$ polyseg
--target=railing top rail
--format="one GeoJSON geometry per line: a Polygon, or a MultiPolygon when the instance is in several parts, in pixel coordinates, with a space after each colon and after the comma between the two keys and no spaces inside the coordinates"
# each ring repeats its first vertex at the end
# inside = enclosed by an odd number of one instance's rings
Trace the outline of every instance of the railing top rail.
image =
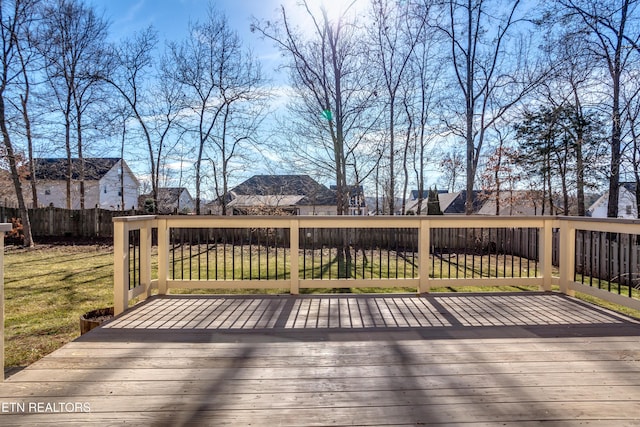
{"type": "Polygon", "coordinates": [[[640,224],[640,219],[611,218],[596,218],[590,217],[568,216],[558,216],[557,219],[567,221],[574,222],[597,223],[622,224],[628,225],[631,224],[640,224]]]}
{"type": "Polygon", "coordinates": [[[322,216],[309,215],[289,216],[270,216],[264,215],[244,216],[198,215],[142,215],[138,216],[117,217],[113,218],[113,222],[134,222],[154,220],[164,220],[185,225],[205,222],[209,223],[232,222],[240,223],[245,222],[250,222],[257,226],[272,224],[278,225],[288,223],[293,220],[299,221],[301,226],[320,226],[325,223],[335,224],[339,222],[346,226],[353,226],[357,224],[367,224],[363,227],[418,227],[424,221],[430,221],[433,227],[448,227],[453,223],[464,226],[481,226],[486,223],[517,224],[525,223],[531,227],[541,227],[544,220],[554,220],[558,217],[548,216],[502,216],[468,215],[424,216],[393,216],[387,215],[365,216],[332,215],[322,216]]]}
{"type": "Polygon", "coordinates": [[[8,232],[12,230],[12,224],[8,223],[0,223],[0,232],[8,232]]]}
{"type": "Polygon", "coordinates": [[[116,217],[112,218],[113,222],[132,222],[147,221],[156,219],[158,217],[155,215],[138,215],[134,216],[128,216],[116,217]]]}

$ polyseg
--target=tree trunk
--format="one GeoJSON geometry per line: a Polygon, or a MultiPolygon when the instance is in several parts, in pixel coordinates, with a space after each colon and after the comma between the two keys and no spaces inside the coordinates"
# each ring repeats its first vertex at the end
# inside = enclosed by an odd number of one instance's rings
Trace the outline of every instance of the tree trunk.
{"type": "Polygon", "coordinates": [[[85,163],[83,155],[82,127],[82,113],[79,107],[76,110],[77,115],[76,120],[77,146],[78,150],[78,158],[80,170],[79,176],[80,182],[80,209],[85,211],[85,178],[86,180],[85,172],[85,163]]]}
{"type": "Polygon", "coordinates": [[[70,128],[71,126],[68,115],[65,119],[65,145],[67,160],[66,192],[66,207],[68,210],[72,209],[72,181],[73,171],[72,158],[70,136],[70,128]]]}
{"type": "Polygon", "coordinates": [[[24,235],[24,247],[33,247],[34,245],[32,238],[29,214],[25,203],[16,160],[15,153],[6,123],[5,106],[3,95],[0,95],[0,129],[2,133],[3,140],[7,153],[10,169],[18,203],[24,235]]]}

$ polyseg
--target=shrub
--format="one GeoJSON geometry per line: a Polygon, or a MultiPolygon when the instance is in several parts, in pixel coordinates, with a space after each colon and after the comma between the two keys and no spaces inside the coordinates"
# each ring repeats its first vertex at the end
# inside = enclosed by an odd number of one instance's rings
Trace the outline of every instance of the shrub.
{"type": "Polygon", "coordinates": [[[7,234],[6,239],[7,243],[17,245],[24,245],[24,231],[21,219],[19,218],[12,218],[11,220],[12,226],[12,230],[7,234]]]}

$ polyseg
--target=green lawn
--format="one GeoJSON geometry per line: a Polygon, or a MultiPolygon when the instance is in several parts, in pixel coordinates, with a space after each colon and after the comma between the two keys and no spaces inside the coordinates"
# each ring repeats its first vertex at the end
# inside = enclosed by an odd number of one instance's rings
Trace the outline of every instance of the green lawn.
{"type": "MultiPolygon", "coordinates": [[[[28,365],[79,336],[79,317],[88,311],[113,305],[113,248],[108,246],[41,246],[32,251],[7,246],[5,256],[5,366],[10,368],[28,365]]],[[[435,289],[431,292],[466,292],[536,290],[517,287],[465,287],[435,289]]],[[[394,264],[382,266],[373,258],[368,261],[373,264],[373,272],[386,274],[386,269],[401,271],[400,277],[411,277],[415,272],[402,261],[401,267],[394,264]]],[[[433,274],[439,275],[440,269],[447,272],[458,270],[462,278],[457,259],[450,258],[441,264],[439,259],[433,265],[433,274]]],[[[585,300],[640,318],[640,313],[584,296],[585,300]]],[[[394,292],[415,292],[415,288],[407,289],[392,288],[384,289],[353,288],[353,293],[394,292]]],[[[492,271],[483,271],[482,274],[494,274],[496,266],[506,269],[508,275],[514,261],[500,258],[491,262],[492,271]]],[[[269,290],[231,289],[216,291],[220,293],[258,293],[287,292],[287,290],[269,290]]],[[[256,259],[253,265],[264,270],[260,277],[266,277],[265,258],[256,259]]],[[[306,265],[308,277],[316,276],[319,266],[310,263],[306,265]]],[[[275,265],[270,265],[270,272],[278,277],[289,276],[280,266],[276,275],[275,265]]],[[[345,292],[344,289],[316,289],[308,292],[321,293],[345,292]]],[[[226,265],[228,278],[231,276],[229,259],[221,259],[220,266],[226,265]]],[[[171,293],[202,293],[202,290],[175,290],[171,293]]],[[[333,277],[337,274],[337,265],[333,265],[333,277]]],[[[484,260],[483,270],[490,264],[484,260]]],[[[242,273],[237,272],[235,277],[242,277],[242,273]]],[[[215,271],[209,270],[209,274],[215,275],[215,271]]],[[[204,269],[202,261],[198,268],[204,269]]]]}
{"type": "Polygon", "coordinates": [[[113,306],[113,248],[105,246],[43,246],[29,251],[7,246],[5,256],[5,367],[25,366],[30,364],[79,336],[79,317],[92,309],[113,306]]]}

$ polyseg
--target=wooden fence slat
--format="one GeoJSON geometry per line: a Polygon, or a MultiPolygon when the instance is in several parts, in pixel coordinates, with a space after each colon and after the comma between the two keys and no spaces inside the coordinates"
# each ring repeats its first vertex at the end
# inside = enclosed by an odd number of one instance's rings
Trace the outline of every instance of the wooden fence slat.
{"type": "MultiPolygon", "coordinates": [[[[50,237],[109,238],[113,238],[113,217],[139,215],[140,211],[114,211],[101,209],[69,210],[63,208],[48,207],[44,208],[29,209],[29,214],[33,238],[50,237]]],[[[0,222],[10,223],[12,218],[20,218],[19,208],[0,206],[0,222]]]]}

